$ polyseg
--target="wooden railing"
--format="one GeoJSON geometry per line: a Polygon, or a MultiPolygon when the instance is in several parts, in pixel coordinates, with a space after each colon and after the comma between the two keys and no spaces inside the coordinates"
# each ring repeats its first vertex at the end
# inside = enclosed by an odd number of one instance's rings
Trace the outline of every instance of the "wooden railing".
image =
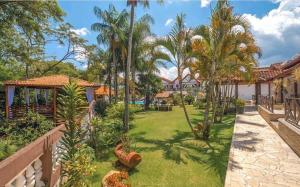
{"type": "Polygon", "coordinates": [[[268,110],[273,113],[274,111],[274,100],[273,96],[269,97],[271,96],[259,96],[258,99],[259,99],[258,104],[259,104],[268,110]]]}
{"type": "Polygon", "coordinates": [[[61,149],[60,151],[61,138],[63,134],[62,130],[65,129],[64,125],[60,125],[26,146],[19,150],[11,156],[0,162],[0,187],[6,187],[43,186],[56,187],[60,180],[60,169],[61,149]]]}
{"type": "Polygon", "coordinates": [[[32,111],[43,115],[47,117],[48,118],[53,118],[53,113],[54,113],[52,105],[33,105],[27,106],[23,105],[21,106],[17,106],[9,107],[9,118],[16,118],[24,116],[28,111],[32,111]]]}
{"type": "Polygon", "coordinates": [[[300,120],[300,98],[285,98],[285,102],[284,106],[285,112],[285,120],[293,125],[298,128],[300,128],[299,122],[300,120]]]}

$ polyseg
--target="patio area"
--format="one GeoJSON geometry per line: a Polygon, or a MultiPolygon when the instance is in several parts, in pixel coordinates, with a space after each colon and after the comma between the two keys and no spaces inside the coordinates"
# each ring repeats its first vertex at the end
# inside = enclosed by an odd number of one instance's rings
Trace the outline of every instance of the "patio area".
{"type": "Polygon", "coordinates": [[[226,176],[225,187],[254,186],[284,186],[295,187],[300,185],[300,159],[293,151],[256,111],[251,112],[246,112],[245,114],[237,115],[230,152],[230,156],[226,176]]]}

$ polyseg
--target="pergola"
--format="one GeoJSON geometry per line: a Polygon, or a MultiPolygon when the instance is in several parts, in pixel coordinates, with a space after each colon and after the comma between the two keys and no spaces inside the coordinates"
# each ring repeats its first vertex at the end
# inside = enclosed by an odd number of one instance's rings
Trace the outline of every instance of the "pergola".
{"type": "Polygon", "coordinates": [[[6,113],[6,118],[13,118],[21,116],[29,110],[42,114],[48,117],[53,118],[56,122],[57,104],[57,93],[59,89],[66,85],[71,81],[75,82],[79,86],[86,88],[86,95],[87,101],[91,104],[94,99],[94,92],[95,87],[99,87],[94,83],[83,80],[63,75],[52,75],[50,76],[46,76],[35,78],[23,80],[15,80],[5,81],[4,83],[6,99],[5,105],[6,113]],[[24,88],[23,92],[25,96],[25,105],[17,106],[13,106],[15,93],[15,89],[16,87],[24,88]],[[42,92],[43,93],[45,101],[44,105],[38,102],[38,96],[41,96],[42,92]],[[34,102],[30,102],[30,96],[34,95],[34,102]],[[52,100],[49,104],[49,96],[51,92],[52,100]]]}

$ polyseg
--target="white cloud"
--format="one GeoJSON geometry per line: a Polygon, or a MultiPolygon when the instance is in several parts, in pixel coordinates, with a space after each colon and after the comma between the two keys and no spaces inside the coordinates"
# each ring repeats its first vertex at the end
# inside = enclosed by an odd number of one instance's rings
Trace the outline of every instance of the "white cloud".
{"type": "Polygon", "coordinates": [[[75,50],[74,58],[78,61],[86,61],[87,59],[87,53],[85,49],[86,48],[84,48],[80,46],[74,46],[74,52],[75,50]]]}
{"type": "MultiPolygon", "coordinates": [[[[166,78],[172,81],[176,78],[178,74],[177,73],[177,68],[175,66],[168,68],[166,68],[161,66],[157,68],[160,70],[158,71],[160,71],[158,75],[161,77],[166,78]]],[[[183,72],[183,77],[188,74],[190,73],[189,69],[185,69],[183,72]]]]}
{"type": "Polygon", "coordinates": [[[83,27],[84,28],[76,29],[71,29],[71,31],[80,36],[84,36],[88,34],[90,32],[87,28],[83,27]]]}
{"type": "Polygon", "coordinates": [[[171,18],[170,18],[166,20],[165,25],[166,26],[172,25],[171,24],[175,21],[171,18]]]}
{"type": "Polygon", "coordinates": [[[247,14],[243,14],[249,21],[252,27],[252,31],[256,39],[257,43],[262,49],[263,56],[260,62],[261,65],[265,65],[280,61],[289,59],[296,54],[300,52],[300,33],[299,35],[300,27],[300,0],[274,0],[272,1],[280,3],[278,8],[272,10],[266,15],[260,18],[255,15],[247,14]]]}
{"type": "Polygon", "coordinates": [[[205,7],[209,5],[212,0],[200,0],[201,4],[201,7],[205,7]]]}

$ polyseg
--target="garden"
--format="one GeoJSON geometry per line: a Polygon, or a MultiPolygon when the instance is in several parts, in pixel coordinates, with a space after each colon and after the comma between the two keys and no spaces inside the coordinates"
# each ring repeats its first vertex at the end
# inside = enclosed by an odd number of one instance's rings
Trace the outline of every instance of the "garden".
{"type": "MultiPolygon", "coordinates": [[[[173,111],[165,112],[152,111],[142,112],[138,112],[135,116],[130,130],[129,137],[131,141],[131,148],[141,155],[142,159],[141,163],[135,168],[129,171],[129,183],[133,186],[223,186],[225,177],[235,116],[232,114],[225,116],[223,123],[216,123],[212,128],[211,137],[210,141],[195,140],[189,130],[185,120],[182,112],[182,108],[176,106],[173,111]]],[[[117,170],[118,165],[116,165],[117,159],[113,153],[113,148],[108,148],[109,151],[93,163],[96,168],[94,174],[89,179],[91,186],[99,186],[103,177],[111,170],[117,170]]],[[[203,117],[203,110],[199,110],[191,105],[187,107],[188,111],[191,116],[194,123],[199,122],[203,117]]]]}

